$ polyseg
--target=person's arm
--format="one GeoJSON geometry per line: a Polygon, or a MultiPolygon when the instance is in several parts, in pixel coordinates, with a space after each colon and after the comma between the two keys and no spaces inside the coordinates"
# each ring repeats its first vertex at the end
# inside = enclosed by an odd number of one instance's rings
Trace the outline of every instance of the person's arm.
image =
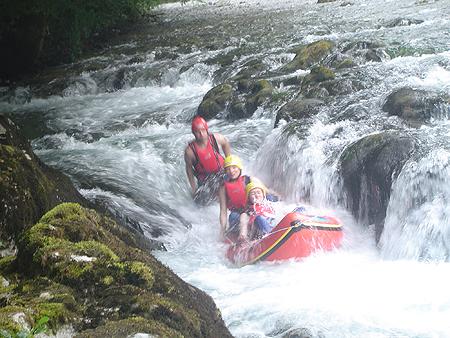
{"type": "Polygon", "coordinates": [[[195,194],[197,187],[197,185],[193,170],[193,163],[192,158],[193,156],[192,151],[188,146],[185,150],[185,152],[184,157],[186,166],[185,168],[186,172],[193,196],[195,194]]]}
{"type": "Polygon", "coordinates": [[[224,236],[227,226],[227,215],[226,196],[225,187],[222,185],[219,189],[219,194],[218,192],[219,198],[220,212],[219,216],[220,226],[221,226],[220,233],[222,237],[224,236]]]}
{"type": "Polygon", "coordinates": [[[218,144],[221,148],[225,155],[225,157],[231,155],[231,148],[229,143],[226,137],[218,133],[214,133],[214,136],[218,144]]]}

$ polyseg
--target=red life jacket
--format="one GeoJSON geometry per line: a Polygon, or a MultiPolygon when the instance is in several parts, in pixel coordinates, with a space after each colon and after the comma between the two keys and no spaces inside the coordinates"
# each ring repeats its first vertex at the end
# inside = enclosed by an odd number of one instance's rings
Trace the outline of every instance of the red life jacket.
{"type": "Polygon", "coordinates": [[[197,178],[200,182],[204,181],[207,176],[216,173],[220,171],[223,167],[224,158],[219,151],[217,142],[213,134],[208,134],[208,140],[207,144],[205,148],[200,148],[195,141],[190,142],[189,146],[192,150],[196,159],[193,165],[194,169],[194,173],[197,178]]]}
{"type": "Polygon", "coordinates": [[[233,181],[225,181],[224,184],[227,199],[226,204],[228,209],[232,211],[243,212],[247,203],[247,199],[245,190],[246,184],[250,183],[250,177],[242,174],[239,178],[233,181]]]}
{"type": "Polygon", "coordinates": [[[259,215],[263,216],[267,218],[275,218],[275,211],[273,207],[271,202],[266,199],[265,199],[260,203],[256,203],[249,205],[248,212],[250,215],[255,216],[255,217],[259,215]]]}
{"type": "Polygon", "coordinates": [[[249,219],[249,224],[253,224],[257,216],[262,216],[268,219],[269,221],[274,219],[275,217],[275,211],[273,207],[271,202],[266,199],[265,199],[260,203],[256,203],[249,205],[248,212],[250,216],[249,219]]]}

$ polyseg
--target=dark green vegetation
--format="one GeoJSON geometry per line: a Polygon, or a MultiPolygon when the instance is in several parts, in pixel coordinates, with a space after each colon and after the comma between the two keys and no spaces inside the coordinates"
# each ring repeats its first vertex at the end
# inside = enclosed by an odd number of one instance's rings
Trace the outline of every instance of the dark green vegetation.
{"type": "Polygon", "coordinates": [[[35,69],[38,65],[51,65],[72,61],[84,51],[92,47],[95,41],[99,41],[104,36],[109,36],[116,28],[122,28],[150,12],[151,8],[161,2],[157,0],[42,0],[38,1],[30,0],[5,0],[0,3],[0,58],[0,79],[13,78],[19,74],[35,69]]]}

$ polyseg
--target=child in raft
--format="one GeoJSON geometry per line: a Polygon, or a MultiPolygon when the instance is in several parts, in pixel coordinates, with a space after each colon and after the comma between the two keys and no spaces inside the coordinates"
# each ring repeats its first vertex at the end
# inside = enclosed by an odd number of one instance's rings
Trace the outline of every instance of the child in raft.
{"type": "Polygon", "coordinates": [[[272,201],[277,201],[278,197],[270,195],[269,197],[267,194],[267,189],[262,183],[255,179],[246,185],[246,192],[248,203],[246,214],[248,227],[242,227],[240,237],[241,240],[252,240],[260,238],[265,234],[269,233],[275,225],[275,212],[272,201]]]}

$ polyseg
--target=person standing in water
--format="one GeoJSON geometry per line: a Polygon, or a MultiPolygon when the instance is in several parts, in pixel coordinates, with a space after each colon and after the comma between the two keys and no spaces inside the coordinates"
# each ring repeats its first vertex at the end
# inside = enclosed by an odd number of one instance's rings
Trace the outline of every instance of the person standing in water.
{"type": "Polygon", "coordinates": [[[189,143],[185,149],[184,156],[186,167],[186,172],[188,180],[194,200],[200,204],[207,204],[215,198],[218,190],[223,180],[223,168],[224,158],[219,150],[219,145],[225,156],[231,155],[231,149],[228,140],[222,135],[218,133],[210,133],[206,121],[202,117],[197,115],[193,119],[191,125],[191,129],[195,139],[189,143]]]}
{"type": "Polygon", "coordinates": [[[220,211],[219,218],[221,229],[220,233],[222,237],[226,236],[237,237],[240,233],[240,224],[241,218],[246,208],[247,202],[247,198],[245,190],[246,185],[252,181],[250,177],[242,174],[243,167],[240,158],[235,155],[230,155],[225,158],[224,165],[226,176],[222,186],[219,188],[219,197],[220,211]],[[227,210],[231,211],[227,218],[227,210]]]}

